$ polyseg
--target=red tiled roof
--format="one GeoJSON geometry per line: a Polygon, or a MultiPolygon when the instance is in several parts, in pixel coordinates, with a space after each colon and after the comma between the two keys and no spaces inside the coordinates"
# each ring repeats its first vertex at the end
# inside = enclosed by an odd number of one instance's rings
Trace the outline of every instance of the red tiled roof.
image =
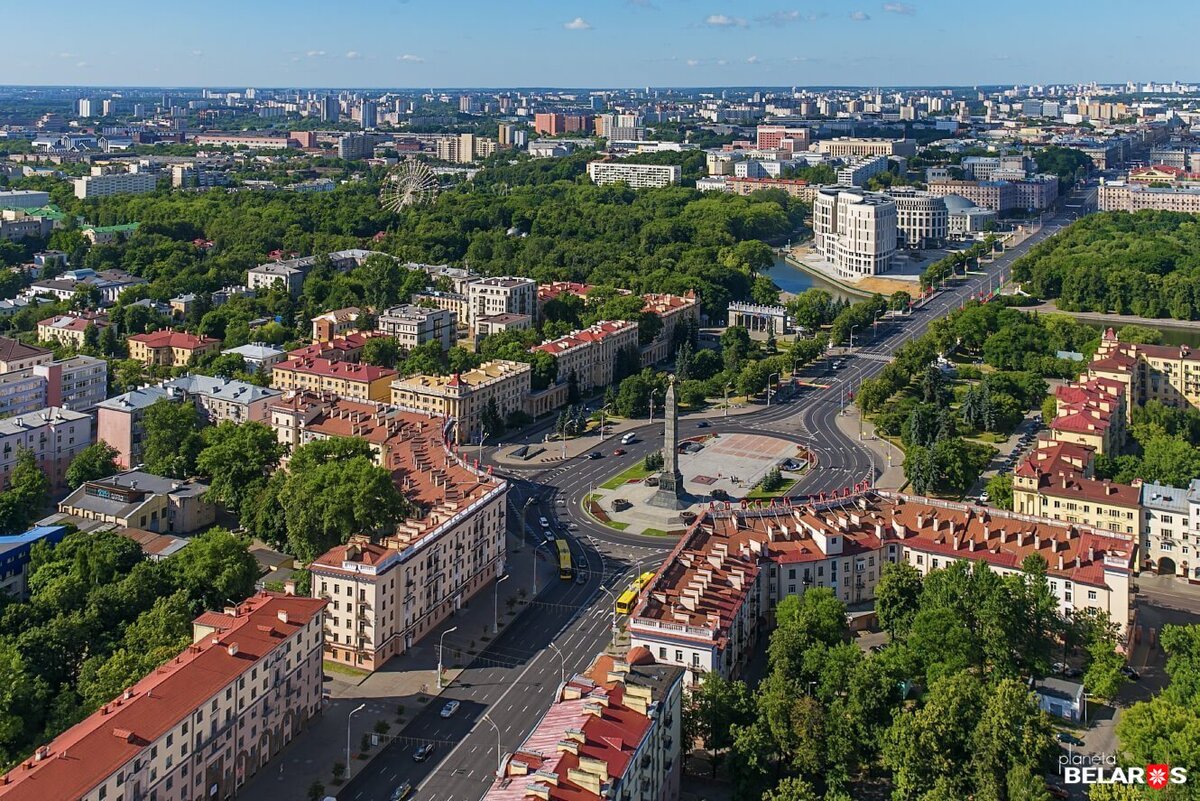
{"type": "Polygon", "coordinates": [[[603,321],[596,323],[588,328],[575,331],[560,338],[532,347],[530,352],[541,351],[552,355],[556,355],[574,348],[589,344],[597,343],[612,335],[635,328],[637,324],[633,322],[620,320],[621,321],[603,321]]]}
{"type": "Polygon", "coordinates": [[[220,340],[203,336],[166,329],[149,333],[132,335],[127,338],[130,342],[140,342],[151,348],[163,348],[168,347],[192,350],[218,343],[220,340]]]}
{"type": "Polygon", "coordinates": [[[320,613],[326,602],[322,599],[262,593],[239,605],[237,618],[209,612],[197,619],[205,626],[216,614],[226,626],[223,633],[197,642],[135,684],[127,693],[52,740],[40,760],[29,759],[6,774],[7,784],[0,782],[0,799],[7,801],[49,801],[53,799],[76,799],[85,795],[208,700],[320,613]]]}
{"type": "Polygon", "coordinates": [[[387,368],[322,358],[294,358],[276,365],[273,369],[274,373],[289,371],[326,377],[344,379],[357,382],[372,382],[398,375],[397,371],[387,368]]]}

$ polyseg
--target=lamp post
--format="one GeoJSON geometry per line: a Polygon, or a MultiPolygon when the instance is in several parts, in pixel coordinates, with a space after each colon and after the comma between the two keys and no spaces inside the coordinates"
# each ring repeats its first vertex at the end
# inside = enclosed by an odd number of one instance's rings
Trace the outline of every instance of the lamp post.
{"type": "Polygon", "coordinates": [[[854,331],[860,326],[856,324],[851,326],[849,337],[849,348],[853,350],[854,344],[854,331]]]}
{"type": "Polygon", "coordinates": [[[775,378],[777,386],[782,373],[776,372],[768,375],[768,381],[766,390],[767,394],[767,406],[769,409],[771,402],[771,378],[775,378]]]}
{"type": "Polygon", "coordinates": [[[552,649],[555,654],[559,657],[561,663],[560,680],[560,685],[565,682],[565,658],[560,649],[554,643],[547,643],[548,647],[552,649]]]}
{"type": "Polygon", "coordinates": [[[615,594],[602,584],[598,587],[609,596],[612,602],[612,619],[611,628],[612,642],[615,647],[618,630],[615,604],[617,599],[615,594]]]}
{"type": "Polygon", "coordinates": [[[443,668],[444,644],[444,637],[448,634],[457,631],[459,627],[455,626],[448,629],[442,633],[439,639],[436,685],[439,690],[443,688],[442,674],[443,668]]]}
{"type": "Polygon", "coordinates": [[[724,387],[724,417],[727,418],[729,413],[728,391],[732,385],[731,383],[727,383],[724,387]]]}
{"type": "Polygon", "coordinates": [[[480,438],[478,446],[477,457],[478,462],[482,463],[482,448],[489,433],[486,428],[481,428],[480,438]]]}
{"type": "Polygon", "coordinates": [[[657,391],[657,387],[651,389],[650,393],[649,402],[649,423],[653,424],[654,401],[654,397],[657,391]]]}
{"type": "Polygon", "coordinates": [[[486,712],[481,718],[486,721],[496,730],[497,738],[497,767],[495,775],[498,779],[502,766],[502,758],[501,733],[499,727],[490,718],[486,712]]]}
{"type": "Polygon", "coordinates": [[[499,630],[498,623],[498,590],[499,584],[511,577],[511,574],[505,574],[497,578],[494,584],[494,622],[493,633],[497,635],[499,630]]]}
{"type": "Polygon", "coordinates": [[[521,510],[520,522],[521,526],[520,534],[523,541],[527,532],[527,511],[529,507],[537,502],[536,496],[531,496],[525,500],[521,510]]]}
{"type": "Polygon", "coordinates": [[[351,720],[355,714],[365,709],[366,704],[362,703],[347,715],[347,734],[346,757],[346,779],[350,779],[352,770],[351,753],[351,720]]]}
{"type": "Polygon", "coordinates": [[[533,597],[536,597],[537,593],[537,562],[536,553],[541,547],[549,545],[550,541],[546,540],[536,545],[533,550],[533,597]]]}

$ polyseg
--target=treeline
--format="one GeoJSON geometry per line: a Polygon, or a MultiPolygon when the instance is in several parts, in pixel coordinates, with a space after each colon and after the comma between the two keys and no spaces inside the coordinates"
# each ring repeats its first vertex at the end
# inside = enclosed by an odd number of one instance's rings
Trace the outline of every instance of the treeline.
{"type": "Polygon", "coordinates": [[[1033,296],[1056,300],[1062,310],[1130,314],[1153,318],[1200,319],[1200,222],[1194,214],[1150,210],[1133,213],[1109,212],[1088,215],[1053,237],[1041,242],[1013,264],[1013,275],[1033,296]]]}
{"type": "Polygon", "coordinates": [[[6,679],[0,685],[0,762],[8,766],[80,720],[191,643],[191,619],[202,611],[241,601],[253,592],[259,568],[243,542],[224,529],[213,529],[191,540],[186,548],[159,562],[147,559],[137,542],[113,533],[73,533],[56,546],[35,545],[27,571],[30,599],[21,603],[6,598],[0,617],[0,662],[6,679]]]}

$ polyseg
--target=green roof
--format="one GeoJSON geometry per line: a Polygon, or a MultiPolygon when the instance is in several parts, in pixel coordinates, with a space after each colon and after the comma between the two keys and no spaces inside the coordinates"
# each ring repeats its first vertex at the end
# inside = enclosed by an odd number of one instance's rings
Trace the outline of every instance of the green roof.
{"type": "Polygon", "coordinates": [[[84,226],[84,230],[90,230],[99,233],[126,233],[134,231],[140,226],[139,222],[128,223],[128,224],[105,226],[84,226]]]}

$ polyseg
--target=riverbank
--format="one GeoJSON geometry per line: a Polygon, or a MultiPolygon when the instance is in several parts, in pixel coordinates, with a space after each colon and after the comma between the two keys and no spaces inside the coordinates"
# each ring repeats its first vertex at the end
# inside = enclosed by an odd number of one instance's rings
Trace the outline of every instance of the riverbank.
{"type": "Polygon", "coordinates": [[[1078,311],[1070,311],[1059,309],[1053,300],[1033,306],[1023,307],[1024,310],[1045,313],[1057,313],[1067,315],[1084,322],[1117,328],[1126,325],[1138,325],[1156,329],[1170,329],[1200,334],[1200,320],[1182,320],[1171,318],[1149,318],[1133,315],[1078,311]]]}

